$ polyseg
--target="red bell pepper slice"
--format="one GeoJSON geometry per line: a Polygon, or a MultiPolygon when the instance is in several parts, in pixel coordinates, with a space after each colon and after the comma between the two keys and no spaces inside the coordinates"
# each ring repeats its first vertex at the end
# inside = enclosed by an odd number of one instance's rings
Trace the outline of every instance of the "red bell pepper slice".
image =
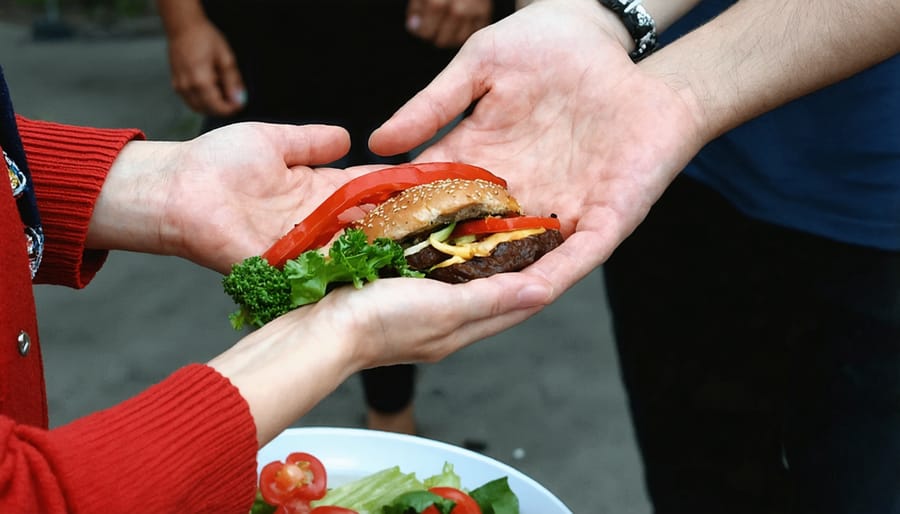
{"type": "Polygon", "coordinates": [[[401,165],[383,169],[352,179],[338,189],[305,219],[296,225],[273,245],[261,256],[273,266],[280,268],[290,259],[295,258],[305,251],[324,246],[340,230],[349,223],[340,220],[339,216],[350,208],[371,204],[381,203],[400,191],[414,186],[435,181],[455,178],[472,180],[479,179],[489,181],[506,187],[506,181],[482,168],[467,164],[446,162],[401,165]]]}

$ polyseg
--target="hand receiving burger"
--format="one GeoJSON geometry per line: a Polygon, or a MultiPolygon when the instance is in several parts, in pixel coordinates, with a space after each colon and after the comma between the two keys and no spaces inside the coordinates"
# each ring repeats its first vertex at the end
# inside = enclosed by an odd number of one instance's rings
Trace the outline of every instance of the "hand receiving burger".
{"type": "Polygon", "coordinates": [[[349,283],[361,288],[364,283],[388,276],[425,277],[451,283],[459,283],[504,272],[521,270],[563,242],[557,217],[525,216],[517,201],[508,193],[504,180],[481,168],[457,163],[424,163],[391,167],[360,176],[348,182],[260,256],[249,258],[235,265],[223,281],[225,290],[241,308],[230,316],[233,327],[259,326],[299,306],[318,301],[334,286],[349,283]],[[350,209],[372,207],[363,217],[351,221],[344,218],[350,209]]]}

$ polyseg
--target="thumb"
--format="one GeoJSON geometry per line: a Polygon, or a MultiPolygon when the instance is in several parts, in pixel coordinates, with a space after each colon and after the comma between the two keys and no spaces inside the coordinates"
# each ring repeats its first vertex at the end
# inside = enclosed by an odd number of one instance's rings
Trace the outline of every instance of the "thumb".
{"type": "Polygon", "coordinates": [[[261,124],[268,138],[275,147],[276,151],[282,154],[287,167],[306,165],[319,165],[328,163],[341,158],[347,153],[350,147],[350,138],[348,132],[342,127],[327,125],[317,125],[261,124]]]}
{"type": "Polygon", "coordinates": [[[444,127],[467,109],[471,103],[481,97],[487,90],[487,77],[482,76],[483,67],[479,66],[475,51],[466,52],[467,43],[445,69],[424,89],[417,94],[398,110],[394,115],[371,134],[369,140],[369,148],[378,155],[395,155],[409,151],[432,138],[444,127]]]}

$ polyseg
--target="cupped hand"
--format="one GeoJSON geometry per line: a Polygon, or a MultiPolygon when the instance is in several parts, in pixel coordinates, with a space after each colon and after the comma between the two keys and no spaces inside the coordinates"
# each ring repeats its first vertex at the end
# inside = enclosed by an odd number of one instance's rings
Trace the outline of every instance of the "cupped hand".
{"type": "Polygon", "coordinates": [[[540,277],[521,273],[507,273],[462,284],[451,285],[428,279],[397,278],[381,279],[357,289],[347,286],[333,291],[318,303],[297,309],[256,330],[210,363],[237,386],[248,403],[256,423],[261,445],[295,421],[355,372],[370,367],[412,362],[434,362],[470,344],[523,321],[548,303],[553,296],[552,284],[540,277]]]}
{"type": "Polygon", "coordinates": [[[694,106],[676,88],[631,62],[622,42],[621,22],[594,2],[578,0],[548,0],[534,4],[475,34],[443,72],[371,136],[370,147],[379,154],[393,154],[412,148],[429,138],[477,100],[474,112],[418,158],[422,160],[451,160],[480,165],[509,180],[509,188],[528,212],[541,215],[558,214],[567,241],[524,272],[542,275],[554,281],[558,295],[603,262],[644,217],[651,206],[702,143],[694,106]]]}
{"type": "Polygon", "coordinates": [[[227,41],[220,31],[212,23],[205,19],[191,25],[189,29],[183,30],[169,37],[168,48],[173,87],[191,109],[204,115],[226,116],[234,113],[241,109],[245,100],[245,91],[243,81],[234,55],[227,41]]]}
{"type": "Polygon", "coordinates": [[[96,203],[88,232],[87,247],[99,249],[114,249],[179,256],[221,272],[229,271],[232,264],[252,255],[260,254],[315,208],[342,184],[354,177],[370,171],[372,167],[360,167],[349,170],[313,169],[309,166],[335,161],[349,150],[349,135],[343,128],[323,125],[298,126],[247,122],[229,125],[185,142],[160,142],[134,141],[127,144],[113,163],[96,203]]]}
{"type": "Polygon", "coordinates": [[[340,159],[349,149],[349,137],[344,129],[332,126],[316,125],[299,126],[256,123],[241,123],[221,128],[183,144],[175,156],[166,186],[169,203],[163,223],[168,247],[164,253],[179,255],[205,266],[222,271],[230,270],[230,265],[248,256],[260,254],[307,215],[343,183],[362,172],[309,167],[340,159]]]}
{"type": "Polygon", "coordinates": [[[461,46],[471,35],[491,22],[493,13],[493,0],[408,0],[406,27],[413,34],[442,48],[455,48],[461,46]]]}

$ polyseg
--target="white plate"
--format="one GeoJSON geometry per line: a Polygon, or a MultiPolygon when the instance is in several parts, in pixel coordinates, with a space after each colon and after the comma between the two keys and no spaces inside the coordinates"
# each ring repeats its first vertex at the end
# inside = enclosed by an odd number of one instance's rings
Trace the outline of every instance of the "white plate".
{"type": "Polygon", "coordinates": [[[271,461],[284,459],[289,453],[301,451],[313,454],[323,462],[328,473],[330,487],[398,465],[404,473],[415,473],[420,480],[441,472],[444,462],[451,462],[465,489],[473,489],[491,480],[506,476],[511,488],[519,498],[521,514],[572,514],[571,510],[539,483],[514,468],[481,454],[448,444],[420,437],[362,429],[322,427],[289,428],[261,449],[258,456],[259,468],[271,461]]]}

